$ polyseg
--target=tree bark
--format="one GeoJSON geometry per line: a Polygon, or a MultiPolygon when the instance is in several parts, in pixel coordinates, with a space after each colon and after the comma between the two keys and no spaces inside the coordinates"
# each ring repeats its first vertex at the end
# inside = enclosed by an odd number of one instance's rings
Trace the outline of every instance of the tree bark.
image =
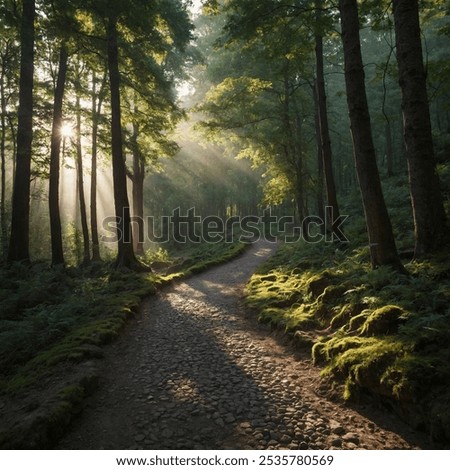
{"type": "MultiPolygon", "coordinates": [[[[321,33],[315,33],[315,40],[316,76],[317,99],[320,134],[320,140],[322,147],[323,168],[324,172],[328,211],[328,220],[332,220],[332,232],[338,234],[340,212],[337,197],[333,166],[333,161],[326,100],[326,94],[324,74],[323,43],[323,39],[321,33]]],[[[320,28],[321,16],[321,0],[316,0],[316,28],[320,28]]]]}
{"type": "Polygon", "coordinates": [[[117,227],[118,247],[118,253],[115,266],[119,268],[128,268],[133,269],[140,266],[134,254],[133,247],[133,243],[130,208],[127,191],[127,180],[125,162],[123,152],[123,147],[121,117],[120,90],[119,56],[117,38],[116,17],[110,16],[108,20],[108,63],[110,84],[111,102],[111,114],[112,163],[113,171],[114,198],[117,227]]]}
{"type": "Polygon", "coordinates": [[[6,119],[7,107],[5,84],[5,62],[2,58],[2,68],[0,76],[0,90],[1,126],[0,149],[1,171],[1,188],[0,207],[1,229],[0,227],[1,235],[1,256],[3,260],[7,254],[7,233],[6,210],[6,124],[6,119]]]}
{"type": "Polygon", "coordinates": [[[21,27],[21,47],[18,118],[16,170],[13,193],[12,208],[11,230],[8,257],[8,262],[23,261],[30,262],[29,245],[30,192],[31,162],[33,131],[32,127],[33,107],[34,39],[35,32],[34,28],[35,10],[35,0],[23,0],[21,27]]]}
{"type": "Polygon", "coordinates": [[[415,255],[420,256],[433,253],[449,241],[446,219],[436,166],[433,145],[430,115],[426,84],[426,75],[423,62],[419,15],[418,0],[393,0],[393,6],[399,75],[399,81],[402,93],[402,106],[404,125],[404,135],[409,174],[410,187],[415,229],[415,255]]]}
{"type": "Polygon", "coordinates": [[[390,220],[383,196],[376,159],[376,155],[372,135],[370,117],[365,86],[364,68],[362,58],[359,31],[359,21],[357,0],[339,0],[339,7],[341,19],[342,38],[344,55],[346,88],[354,151],[355,164],[360,188],[362,196],[370,247],[371,260],[373,268],[384,265],[390,265],[399,270],[404,271],[397,253],[390,220]]]}
{"type": "Polygon", "coordinates": [[[104,78],[100,89],[97,96],[96,85],[96,75],[93,71],[92,81],[93,85],[92,96],[92,144],[91,167],[90,209],[91,221],[92,255],[92,261],[101,261],[98,227],[97,193],[97,185],[98,173],[97,169],[98,165],[98,138],[99,120],[103,103],[104,90],[105,86],[106,74],[104,78]]]}
{"type": "Polygon", "coordinates": [[[63,44],[60,49],[59,66],[57,79],[54,96],[53,118],[51,139],[50,162],[49,193],[49,208],[51,239],[52,265],[64,265],[64,254],[62,238],[61,219],[60,215],[59,198],[60,164],[60,152],[62,137],[63,115],[62,110],[67,71],[68,53],[65,45],[63,44]]]}
{"type": "Polygon", "coordinates": [[[81,111],[79,91],[77,89],[76,104],[76,117],[77,121],[76,130],[76,161],[77,183],[80,213],[80,217],[83,239],[83,265],[89,264],[90,260],[90,245],[86,206],[84,188],[83,161],[82,155],[81,132],[81,111]]]}
{"type": "Polygon", "coordinates": [[[135,248],[136,255],[142,256],[145,254],[144,247],[144,191],[145,169],[145,163],[142,155],[139,149],[138,144],[139,127],[137,123],[133,121],[133,134],[132,138],[133,152],[133,176],[132,180],[133,210],[134,219],[136,230],[134,234],[135,248]]]}
{"type": "MultiPolygon", "coordinates": [[[[316,192],[317,210],[317,214],[321,220],[325,221],[324,202],[324,178],[323,155],[323,151],[320,124],[319,110],[317,94],[317,86],[315,82],[313,88],[313,92],[315,107],[315,132],[316,136],[317,156],[317,185],[316,192]]],[[[325,234],[325,224],[321,228],[323,234],[325,234]]]]}

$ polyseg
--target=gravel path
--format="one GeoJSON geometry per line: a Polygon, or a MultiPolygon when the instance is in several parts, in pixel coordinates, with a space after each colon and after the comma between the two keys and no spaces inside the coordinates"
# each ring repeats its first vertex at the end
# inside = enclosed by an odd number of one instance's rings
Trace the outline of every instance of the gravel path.
{"type": "Polygon", "coordinates": [[[139,318],[131,324],[120,340],[108,349],[101,366],[102,385],[59,445],[59,449],[252,449],[416,448],[422,446],[420,437],[382,411],[377,412],[377,424],[355,410],[327,400],[317,394],[320,382],[318,370],[306,359],[299,358],[272,336],[266,326],[261,325],[242,307],[242,290],[246,281],[260,263],[274,251],[274,244],[259,242],[238,259],[207,271],[173,287],[146,301],[139,318]]]}

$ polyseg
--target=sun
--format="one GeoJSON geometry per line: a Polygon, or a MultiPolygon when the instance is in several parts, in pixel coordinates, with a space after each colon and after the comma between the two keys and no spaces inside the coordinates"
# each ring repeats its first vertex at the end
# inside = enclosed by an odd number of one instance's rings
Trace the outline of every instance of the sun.
{"type": "Polygon", "coordinates": [[[64,138],[69,138],[73,137],[74,133],[74,131],[73,126],[69,123],[65,122],[61,127],[61,136],[64,138]]]}

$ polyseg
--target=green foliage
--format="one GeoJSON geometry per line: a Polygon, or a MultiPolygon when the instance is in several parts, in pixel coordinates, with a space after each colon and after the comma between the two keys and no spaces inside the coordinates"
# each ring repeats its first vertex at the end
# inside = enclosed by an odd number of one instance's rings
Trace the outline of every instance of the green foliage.
{"type": "MultiPolygon", "coordinates": [[[[45,368],[67,360],[79,360],[75,350],[84,343],[100,345],[116,337],[127,315],[138,306],[142,297],[154,293],[155,289],[150,279],[142,275],[111,272],[105,267],[93,274],[88,270],[55,268],[51,270],[42,265],[34,265],[30,268],[18,264],[8,270],[4,269],[0,271],[3,288],[0,295],[0,372],[3,377],[9,377],[19,369],[19,374],[32,381],[45,368]]],[[[22,379],[15,378],[19,383],[23,383],[22,379]]]]}

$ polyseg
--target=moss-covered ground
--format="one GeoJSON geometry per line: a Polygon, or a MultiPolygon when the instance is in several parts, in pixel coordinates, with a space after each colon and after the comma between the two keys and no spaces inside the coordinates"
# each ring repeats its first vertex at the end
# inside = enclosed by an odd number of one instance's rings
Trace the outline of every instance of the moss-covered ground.
{"type": "MultiPolygon", "coordinates": [[[[347,199],[347,209],[351,215],[345,231],[350,241],[348,245],[295,243],[286,243],[281,246],[276,255],[263,265],[247,285],[247,304],[258,312],[261,321],[268,322],[291,333],[300,346],[310,351],[314,362],[322,366],[324,376],[344,384],[344,396],[348,399],[357,399],[369,393],[392,406],[416,426],[427,428],[434,439],[450,441],[450,259],[446,250],[429,259],[419,260],[404,259],[408,274],[399,274],[386,266],[372,271],[369,261],[369,254],[364,237],[364,224],[360,211],[350,210],[357,205],[354,196],[347,199]]],[[[409,256],[413,242],[410,211],[406,184],[398,178],[385,188],[400,251],[409,256]]]]}

